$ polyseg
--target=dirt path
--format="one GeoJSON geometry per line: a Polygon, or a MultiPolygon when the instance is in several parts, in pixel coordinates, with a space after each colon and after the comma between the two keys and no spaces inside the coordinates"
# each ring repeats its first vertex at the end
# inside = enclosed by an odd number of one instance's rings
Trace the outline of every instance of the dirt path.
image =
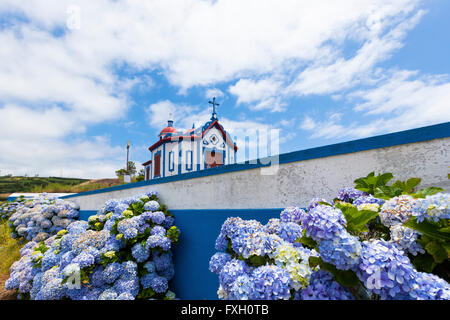
{"type": "Polygon", "coordinates": [[[9,275],[1,274],[0,275],[0,300],[16,300],[17,298],[17,293],[13,290],[5,290],[4,285],[5,281],[9,278],[9,275]]]}

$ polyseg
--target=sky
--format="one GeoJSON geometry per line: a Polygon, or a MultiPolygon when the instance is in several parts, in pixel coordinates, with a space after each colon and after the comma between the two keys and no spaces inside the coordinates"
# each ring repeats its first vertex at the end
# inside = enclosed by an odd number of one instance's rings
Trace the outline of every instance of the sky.
{"type": "Polygon", "coordinates": [[[279,152],[284,153],[450,121],[450,1],[444,0],[327,0],[317,1],[169,0],[159,1],[55,0],[39,1],[0,0],[0,174],[103,178],[114,177],[114,172],[126,164],[126,142],[130,141],[130,159],[139,165],[150,158],[149,146],[156,142],[171,112],[177,129],[186,129],[203,125],[210,117],[212,109],[208,102],[214,95],[219,105],[217,111],[220,122],[232,137],[238,137],[238,161],[243,159],[242,137],[258,130],[262,133],[272,129],[279,133],[279,152]]]}

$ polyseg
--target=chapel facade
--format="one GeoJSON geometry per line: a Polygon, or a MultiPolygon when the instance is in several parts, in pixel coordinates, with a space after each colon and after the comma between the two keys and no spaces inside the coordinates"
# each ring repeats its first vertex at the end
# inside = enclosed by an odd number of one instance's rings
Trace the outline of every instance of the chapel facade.
{"type": "Polygon", "coordinates": [[[195,124],[191,129],[179,131],[174,126],[174,122],[170,116],[166,127],[158,134],[159,140],[149,147],[151,154],[151,159],[143,164],[145,171],[145,180],[156,179],[191,172],[198,171],[229,164],[236,163],[236,153],[238,149],[236,145],[232,140],[230,136],[219,122],[215,108],[217,104],[214,97],[211,103],[213,106],[213,112],[210,120],[200,127],[195,128],[195,124]]]}

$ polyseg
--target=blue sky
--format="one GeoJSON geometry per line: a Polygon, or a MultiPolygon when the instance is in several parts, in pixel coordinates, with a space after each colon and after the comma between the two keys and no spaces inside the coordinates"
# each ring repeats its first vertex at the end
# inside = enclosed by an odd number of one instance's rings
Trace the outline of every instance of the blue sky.
{"type": "Polygon", "coordinates": [[[414,0],[282,1],[225,1],[189,0],[147,1],[139,4],[129,1],[47,1],[44,7],[40,1],[28,1],[24,4],[6,0],[0,3],[0,151],[0,174],[85,177],[92,178],[114,177],[114,171],[123,166],[127,139],[131,141],[131,160],[141,163],[150,158],[148,147],[156,141],[158,133],[166,124],[168,114],[172,111],[176,128],[190,128],[194,122],[198,127],[208,120],[212,109],[207,102],[214,94],[217,98],[219,119],[232,136],[252,135],[251,129],[266,130],[275,129],[280,131],[279,149],[282,153],[450,121],[450,36],[450,2],[443,0],[414,0]]]}

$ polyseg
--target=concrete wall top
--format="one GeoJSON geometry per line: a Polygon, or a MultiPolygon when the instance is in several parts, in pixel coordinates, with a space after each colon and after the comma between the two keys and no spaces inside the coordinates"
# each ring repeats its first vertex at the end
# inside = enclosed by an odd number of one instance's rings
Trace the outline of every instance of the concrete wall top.
{"type": "Polygon", "coordinates": [[[450,122],[441,124],[383,135],[278,155],[279,166],[270,166],[276,157],[259,159],[254,165],[248,162],[235,164],[169,177],[91,191],[62,197],[79,203],[82,210],[98,210],[106,200],[113,198],[123,198],[150,190],[159,192],[162,201],[171,209],[209,209],[280,208],[292,205],[305,207],[313,197],[334,198],[342,187],[352,186],[355,179],[366,175],[370,172],[392,172],[395,179],[406,179],[412,177],[423,178],[420,187],[437,186],[446,189],[450,186],[447,176],[450,163],[450,122]]]}

